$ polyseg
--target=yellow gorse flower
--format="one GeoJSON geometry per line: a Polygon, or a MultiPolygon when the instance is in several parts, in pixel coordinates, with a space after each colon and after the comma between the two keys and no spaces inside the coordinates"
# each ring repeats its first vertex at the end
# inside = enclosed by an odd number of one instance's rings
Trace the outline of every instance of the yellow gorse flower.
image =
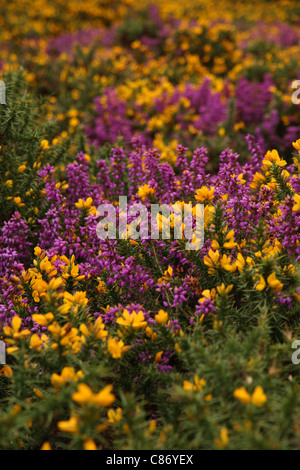
{"type": "Polygon", "coordinates": [[[267,400],[267,396],[264,392],[262,387],[260,386],[256,386],[252,395],[249,394],[245,388],[246,387],[241,387],[235,390],[233,394],[235,398],[241,402],[243,404],[248,404],[250,403],[258,407],[261,407],[267,400]]]}
{"type": "Polygon", "coordinates": [[[62,256],[60,257],[61,261],[65,264],[60,265],[60,269],[61,268],[63,273],[62,276],[65,279],[69,279],[67,278],[72,277],[75,281],[74,285],[76,286],[77,283],[81,280],[85,278],[85,275],[79,275],[79,265],[75,265],[75,257],[76,256],[72,255],[70,261],[66,256],[62,256]]]}
{"type": "Polygon", "coordinates": [[[272,273],[272,274],[268,276],[267,280],[268,286],[272,288],[274,293],[277,293],[281,291],[283,287],[283,284],[276,278],[276,274],[274,273],[272,273]]]}
{"type": "Polygon", "coordinates": [[[64,367],[62,370],[61,374],[59,376],[57,373],[53,373],[51,377],[51,381],[52,385],[56,388],[59,388],[64,385],[70,382],[77,382],[79,379],[84,377],[84,374],[80,371],[76,372],[74,368],[72,367],[64,367]]]}
{"type": "Polygon", "coordinates": [[[45,442],[44,442],[41,448],[41,450],[52,450],[52,448],[49,442],[47,441],[45,442]]]}
{"type": "Polygon", "coordinates": [[[155,322],[158,324],[160,324],[165,325],[167,323],[168,319],[168,313],[161,309],[155,317],[155,322]]]}
{"type": "Polygon", "coordinates": [[[240,387],[234,391],[234,397],[242,403],[245,404],[247,404],[251,402],[251,396],[244,387],[240,387]]]}
{"type": "Polygon", "coordinates": [[[158,351],[160,352],[156,353],[154,361],[156,364],[159,363],[163,354],[163,351],[158,351]]]}
{"type": "Polygon", "coordinates": [[[116,410],[113,409],[109,409],[107,413],[108,421],[109,423],[114,424],[118,423],[122,418],[122,410],[119,406],[116,410]]]}
{"type": "Polygon", "coordinates": [[[237,267],[235,262],[232,262],[231,258],[228,256],[224,254],[223,255],[221,259],[220,258],[220,263],[221,267],[227,271],[231,272],[235,272],[237,267]]]}
{"type": "Polygon", "coordinates": [[[90,451],[94,450],[98,450],[96,445],[93,439],[86,439],[83,444],[84,450],[88,450],[90,451]]]}
{"type": "Polygon", "coordinates": [[[26,169],[26,163],[21,165],[20,165],[17,170],[19,174],[20,173],[21,173],[25,171],[26,169]]]}
{"type": "Polygon", "coordinates": [[[199,303],[203,303],[206,299],[210,299],[213,300],[216,294],[216,290],[214,287],[212,290],[206,289],[202,291],[202,296],[198,301],[199,303]]]}
{"type": "Polygon", "coordinates": [[[107,407],[111,406],[115,400],[115,396],[112,392],[112,385],[108,385],[96,394],[94,394],[89,386],[83,383],[78,385],[77,392],[72,394],[72,400],[80,404],[93,404],[98,406],[107,407]]]}
{"type": "Polygon", "coordinates": [[[264,175],[262,173],[256,172],[253,177],[253,179],[251,183],[250,184],[250,188],[254,190],[259,186],[266,181],[266,179],[264,175]]]}
{"type": "Polygon", "coordinates": [[[11,367],[7,365],[4,365],[0,370],[0,375],[2,375],[6,376],[6,377],[14,375],[13,374],[13,372],[11,367]]]}
{"type": "Polygon", "coordinates": [[[41,141],[41,147],[43,150],[47,150],[50,149],[49,143],[48,140],[45,139],[41,141]]]}
{"type": "Polygon", "coordinates": [[[61,314],[65,314],[69,313],[73,308],[73,314],[77,315],[78,312],[80,307],[83,308],[87,305],[88,301],[86,297],[86,292],[80,291],[75,293],[74,295],[68,292],[64,292],[63,296],[63,305],[59,307],[59,311],[61,314]]]}
{"type": "Polygon", "coordinates": [[[106,340],[107,334],[108,336],[108,332],[109,331],[105,330],[105,325],[103,322],[102,318],[99,316],[95,322],[93,323],[90,321],[87,325],[83,323],[80,325],[79,329],[84,336],[85,337],[87,337],[91,335],[98,339],[106,340]]]}
{"type": "Polygon", "coordinates": [[[43,344],[44,343],[48,342],[48,337],[44,334],[40,335],[42,336],[40,338],[37,334],[33,334],[30,339],[30,347],[33,349],[39,350],[39,349],[43,344]]]}
{"type": "Polygon", "coordinates": [[[145,328],[147,325],[147,321],[145,321],[144,315],[142,311],[139,311],[137,314],[134,310],[130,315],[126,308],[123,312],[122,316],[117,319],[117,323],[122,326],[126,328],[130,328],[131,327],[137,330],[145,328]]]}
{"type": "Polygon", "coordinates": [[[195,199],[200,202],[209,201],[211,201],[214,197],[214,187],[209,188],[206,186],[204,186],[202,187],[196,191],[195,199]]]}
{"type": "Polygon", "coordinates": [[[17,339],[26,337],[31,334],[30,330],[26,329],[20,331],[21,325],[22,325],[22,321],[20,317],[18,316],[14,316],[11,322],[11,326],[5,326],[3,327],[3,331],[5,336],[6,336],[10,338],[6,338],[6,343],[11,344],[11,345],[16,344],[17,339]]]}
{"type": "Polygon", "coordinates": [[[261,292],[266,286],[267,285],[265,280],[264,279],[264,278],[261,274],[259,277],[259,280],[255,287],[256,289],[257,290],[261,292]]]}
{"type": "Polygon", "coordinates": [[[214,442],[215,442],[215,445],[221,449],[222,449],[226,448],[229,443],[229,441],[228,432],[226,427],[223,427],[220,432],[220,434],[219,438],[216,438],[214,442]]]}
{"type": "MultiPolygon", "coordinates": [[[[66,355],[68,354],[70,349],[75,355],[79,352],[82,346],[82,342],[80,337],[78,334],[78,329],[71,326],[70,322],[66,323],[62,328],[55,320],[48,328],[48,332],[50,332],[56,341],[59,341],[60,343],[66,350],[63,354],[66,355]]],[[[51,347],[54,349],[56,343],[53,343],[51,347]]]]}
{"type": "Polygon", "coordinates": [[[75,434],[79,433],[79,430],[78,417],[73,416],[67,421],[61,421],[57,423],[59,430],[63,431],[68,433],[75,434]]]}
{"type": "Polygon", "coordinates": [[[202,390],[206,383],[207,382],[203,379],[200,379],[197,374],[194,377],[194,383],[192,383],[188,381],[185,380],[183,383],[183,389],[186,391],[193,391],[202,390]]]}
{"type": "Polygon", "coordinates": [[[80,209],[86,209],[89,215],[93,214],[96,215],[97,210],[95,206],[92,206],[93,200],[90,196],[86,200],[82,200],[81,197],[77,203],[75,203],[75,206],[80,209]]]}
{"type": "Polygon", "coordinates": [[[292,211],[297,212],[295,211],[300,211],[300,196],[299,194],[295,194],[293,198],[293,199],[295,203],[293,207],[292,206],[292,211]]]}
{"type": "Polygon", "coordinates": [[[233,287],[233,284],[229,285],[228,284],[227,288],[223,282],[221,285],[216,287],[217,291],[220,295],[226,295],[230,293],[233,287]]]}
{"type": "Polygon", "coordinates": [[[260,386],[256,386],[251,398],[251,401],[255,406],[260,407],[267,401],[267,396],[264,392],[262,387],[260,386]]]}
{"type": "Polygon", "coordinates": [[[208,255],[204,256],[204,264],[209,267],[208,272],[210,274],[214,274],[216,270],[216,268],[220,267],[220,254],[218,250],[214,251],[211,248],[208,253],[208,255]]]}
{"type": "Polygon", "coordinates": [[[116,338],[111,337],[108,339],[107,348],[108,351],[114,359],[118,359],[122,357],[122,355],[131,347],[129,346],[125,346],[123,341],[116,338]]]}
{"type": "Polygon", "coordinates": [[[173,268],[170,266],[168,266],[168,269],[164,271],[163,277],[158,279],[158,283],[162,284],[166,281],[167,282],[172,278],[173,274],[173,268]]]}
{"type": "Polygon", "coordinates": [[[41,278],[37,278],[39,279],[33,279],[32,282],[32,288],[33,290],[32,295],[35,302],[40,302],[40,299],[44,297],[45,297],[48,286],[47,282],[46,282],[41,278]]]}
{"type": "Polygon", "coordinates": [[[36,395],[37,396],[42,399],[44,398],[44,394],[38,389],[37,388],[33,388],[33,391],[36,395]]]}
{"type": "Polygon", "coordinates": [[[155,189],[150,187],[148,184],[146,184],[140,187],[139,187],[138,191],[138,195],[143,201],[148,196],[155,193],[155,189]]]}
{"type": "Polygon", "coordinates": [[[33,314],[32,317],[33,321],[38,324],[42,326],[48,326],[48,324],[52,322],[54,318],[54,315],[50,312],[51,313],[43,314],[33,314]]]}
{"type": "Polygon", "coordinates": [[[279,156],[278,151],[273,149],[272,151],[268,151],[265,156],[265,158],[262,163],[263,163],[263,168],[262,166],[263,171],[268,171],[272,165],[273,164],[275,164],[279,166],[279,167],[283,167],[288,163],[284,160],[281,160],[279,156]]]}
{"type": "Polygon", "coordinates": [[[239,272],[242,272],[244,270],[245,264],[245,260],[241,253],[238,253],[237,258],[235,263],[237,267],[239,272]]]}
{"type": "Polygon", "coordinates": [[[24,207],[25,205],[25,203],[23,203],[21,197],[17,196],[15,198],[14,196],[14,200],[13,198],[15,204],[19,207],[24,207]]]}
{"type": "Polygon", "coordinates": [[[230,231],[229,231],[225,237],[225,238],[227,241],[223,243],[223,247],[228,249],[232,249],[236,247],[237,245],[238,244],[234,242],[234,231],[232,230],[230,231]]]}
{"type": "Polygon", "coordinates": [[[300,150],[300,139],[298,139],[298,140],[292,143],[293,147],[297,150],[300,150]]]}

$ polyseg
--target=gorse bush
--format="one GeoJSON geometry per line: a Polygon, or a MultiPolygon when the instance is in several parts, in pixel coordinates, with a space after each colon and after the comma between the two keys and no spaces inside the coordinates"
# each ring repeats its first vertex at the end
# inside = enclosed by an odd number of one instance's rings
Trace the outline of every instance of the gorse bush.
{"type": "MultiPolygon", "coordinates": [[[[293,2],[285,2],[286,8],[264,2],[255,13],[253,5],[233,8],[225,1],[221,12],[210,8],[213,2],[188,2],[185,8],[166,0],[157,6],[124,1],[114,6],[107,2],[62,2],[56,2],[35,2],[27,11],[28,22],[22,23],[17,14],[24,1],[6,8],[4,17],[9,28],[3,36],[5,47],[0,53],[2,76],[6,86],[6,105],[0,105],[0,220],[0,336],[6,346],[6,363],[0,366],[0,449],[155,449],[298,449],[300,426],[300,406],[298,357],[300,284],[300,140],[298,108],[291,103],[290,82],[297,77],[296,65],[288,62],[298,47],[299,29],[293,2]],[[99,239],[96,230],[101,217],[97,208],[110,202],[120,217],[119,196],[126,196],[129,209],[142,202],[150,213],[151,204],[191,205],[190,215],[195,216],[195,204],[204,205],[204,243],[199,250],[187,249],[185,231],[181,240],[175,237],[176,215],[172,219],[169,239],[133,238],[129,229],[125,239],[99,239]],[[278,57],[290,67],[274,67],[278,57]]],[[[161,216],[158,220],[161,229],[167,221],[161,216]]]]}

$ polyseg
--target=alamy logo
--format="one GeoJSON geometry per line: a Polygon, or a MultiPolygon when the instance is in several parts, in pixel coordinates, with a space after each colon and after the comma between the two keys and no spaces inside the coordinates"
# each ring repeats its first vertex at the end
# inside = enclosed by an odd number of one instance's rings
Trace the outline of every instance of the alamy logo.
{"type": "Polygon", "coordinates": [[[292,349],[296,349],[296,350],[292,355],[292,363],[296,365],[298,365],[300,362],[300,357],[299,359],[300,353],[300,340],[294,340],[292,344],[292,349]]]}
{"type": "Polygon", "coordinates": [[[0,104],[6,104],[6,89],[5,84],[3,80],[0,80],[0,104]]]}
{"type": "Polygon", "coordinates": [[[296,89],[297,90],[293,92],[292,97],[292,103],[296,105],[300,104],[300,97],[299,99],[300,91],[300,80],[294,80],[292,84],[292,89],[296,89]]]}
{"type": "MultiPolygon", "coordinates": [[[[162,239],[185,239],[185,250],[199,250],[203,246],[204,238],[204,204],[196,204],[193,208],[192,204],[180,203],[170,204],[151,204],[151,212],[143,203],[135,203],[127,206],[127,196],[119,196],[118,215],[118,238],[135,240],[140,239],[150,239],[155,240],[159,239],[161,234],[162,239]]],[[[103,217],[97,225],[96,231],[98,238],[102,240],[109,239],[117,239],[117,211],[115,206],[110,203],[104,203],[97,207],[97,215],[103,217]]]]}
{"type": "Polygon", "coordinates": [[[0,364],[6,364],[6,352],[5,343],[2,341],[0,341],[0,364]]]}

